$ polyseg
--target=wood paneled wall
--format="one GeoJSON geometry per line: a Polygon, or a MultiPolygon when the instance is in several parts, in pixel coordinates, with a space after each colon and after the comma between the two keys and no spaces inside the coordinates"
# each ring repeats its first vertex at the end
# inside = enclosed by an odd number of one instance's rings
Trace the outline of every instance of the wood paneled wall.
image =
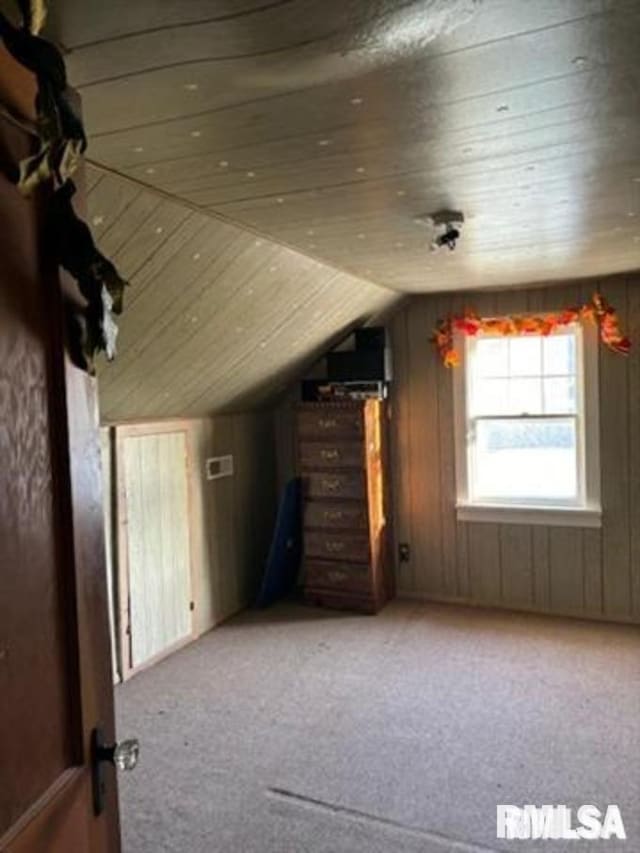
{"type": "Polygon", "coordinates": [[[399,595],[428,599],[442,599],[640,623],[640,273],[557,286],[495,292],[413,297],[390,321],[395,370],[392,434],[395,526],[396,542],[408,542],[412,548],[410,562],[396,565],[399,595]],[[601,530],[485,523],[463,523],[456,521],[452,372],[442,366],[429,339],[439,316],[471,306],[483,314],[560,308],[589,297],[598,287],[616,308],[635,345],[628,360],[599,347],[601,460],[603,523],[601,530]]]}
{"type": "Polygon", "coordinates": [[[216,416],[192,421],[193,498],[194,522],[198,536],[195,557],[198,568],[194,580],[196,600],[195,629],[197,634],[203,633],[252,602],[258,589],[273,530],[276,513],[275,450],[273,423],[270,413],[257,411],[252,413],[216,416]],[[232,454],[234,459],[234,476],[208,481],[203,473],[207,457],[232,454]]]}

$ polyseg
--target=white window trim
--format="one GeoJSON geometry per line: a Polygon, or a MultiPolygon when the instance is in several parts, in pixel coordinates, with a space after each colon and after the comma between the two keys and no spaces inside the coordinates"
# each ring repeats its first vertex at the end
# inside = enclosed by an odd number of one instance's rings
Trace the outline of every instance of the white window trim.
{"type": "Polygon", "coordinates": [[[467,425],[467,388],[466,337],[457,332],[454,342],[460,365],[453,368],[455,461],[457,498],[456,511],[458,521],[527,524],[572,527],[599,528],[602,524],[600,473],[599,382],[598,360],[599,356],[598,330],[593,324],[580,324],[581,356],[578,360],[578,376],[579,392],[584,394],[583,405],[583,428],[579,450],[583,458],[582,468],[584,472],[583,503],[579,506],[542,503],[521,505],[495,502],[477,502],[469,500],[467,425]]]}

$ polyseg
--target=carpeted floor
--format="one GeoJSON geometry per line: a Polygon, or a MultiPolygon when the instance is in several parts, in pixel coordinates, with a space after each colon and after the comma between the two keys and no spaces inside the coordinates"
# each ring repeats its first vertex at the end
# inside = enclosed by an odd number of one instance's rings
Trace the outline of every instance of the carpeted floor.
{"type": "Polygon", "coordinates": [[[115,690],[120,737],[138,735],[142,745],[140,764],[133,774],[121,774],[121,809],[125,853],[440,853],[497,850],[625,850],[640,851],[640,632],[632,628],[451,607],[394,602],[375,618],[344,615],[286,604],[265,612],[245,613],[115,690]],[[496,841],[496,804],[619,804],[629,841],[496,841]]]}

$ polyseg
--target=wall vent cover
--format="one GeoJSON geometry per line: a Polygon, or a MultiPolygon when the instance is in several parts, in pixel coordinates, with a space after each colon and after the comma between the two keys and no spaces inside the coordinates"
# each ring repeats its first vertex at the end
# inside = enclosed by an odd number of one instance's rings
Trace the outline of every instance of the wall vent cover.
{"type": "Polygon", "coordinates": [[[223,456],[211,457],[206,460],[205,468],[207,480],[213,480],[224,477],[232,476],[234,472],[233,455],[225,455],[223,456]]]}

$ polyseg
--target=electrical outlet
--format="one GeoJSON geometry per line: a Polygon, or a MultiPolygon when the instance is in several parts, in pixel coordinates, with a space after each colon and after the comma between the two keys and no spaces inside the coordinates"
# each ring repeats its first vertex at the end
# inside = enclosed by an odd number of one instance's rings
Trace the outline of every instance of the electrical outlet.
{"type": "Polygon", "coordinates": [[[408,543],[399,543],[398,548],[399,562],[409,562],[410,558],[410,547],[408,543]]]}

